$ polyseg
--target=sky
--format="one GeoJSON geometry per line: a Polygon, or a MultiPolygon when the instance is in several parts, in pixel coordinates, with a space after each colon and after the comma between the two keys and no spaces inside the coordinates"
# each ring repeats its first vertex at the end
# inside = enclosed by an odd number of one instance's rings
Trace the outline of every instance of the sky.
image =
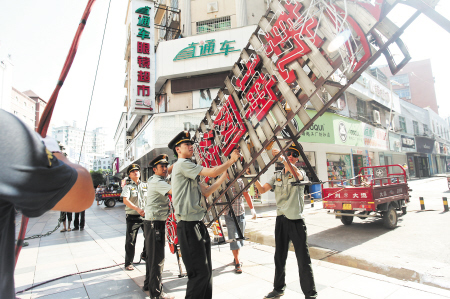
{"type": "MultiPolygon", "coordinates": [[[[13,86],[20,91],[32,90],[42,98],[48,100],[54,89],[83,12],[88,0],[18,0],[12,1],[0,0],[0,50],[10,53],[14,64],[13,79],[13,86]]],[[[106,127],[111,136],[115,133],[121,114],[126,109],[123,105],[126,91],[124,87],[125,71],[124,53],[126,40],[125,29],[125,17],[128,0],[112,0],[108,20],[103,48],[88,124],[88,129],[99,127],[106,127]]],[[[79,127],[84,127],[88,111],[107,12],[109,0],[96,0],[84,30],[73,65],[60,92],[52,118],[52,125],[72,124],[75,119],[79,127]]],[[[410,52],[413,60],[431,59],[440,114],[444,117],[450,115],[450,103],[447,89],[450,65],[449,55],[450,45],[450,34],[424,16],[420,16],[407,30],[402,37],[410,52]]],[[[441,0],[436,10],[450,20],[450,0],[441,0]]],[[[389,15],[394,22],[403,20],[409,11],[403,7],[389,15]]],[[[384,64],[382,60],[375,64],[384,64]]]]}

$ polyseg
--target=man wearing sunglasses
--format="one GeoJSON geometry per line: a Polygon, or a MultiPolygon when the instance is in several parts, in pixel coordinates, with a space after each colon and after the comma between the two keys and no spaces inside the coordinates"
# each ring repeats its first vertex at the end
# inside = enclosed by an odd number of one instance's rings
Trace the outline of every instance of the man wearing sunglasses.
{"type": "MultiPolygon", "coordinates": [[[[267,298],[278,298],[282,296],[286,287],[285,278],[285,268],[290,241],[293,243],[297,260],[301,287],[306,299],[317,297],[312,268],[307,241],[307,233],[305,223],[302,216],[304,205],[304,186],[294,186],[290,183],[297,181],[293,175],[294,171],[300,181],[307,181],[308,179],[304,170],[295,166],[299,156],[299,151],[293,144],[286,152],[289,162],[281,155],[279,159],[284,165],[284,169],[276,172],[269,182],[262,185],[257,180],[255,184],[259,192],[262,194],[270,190],[275,192],[277,208],[277,215],[275,229],[275,244],[276,248],[274,257],[275,265],[274,290],[264,297],[267,298]]],[[[274,156],[278,154],[279,150],[273,148],[272,153],[274,156]]]]}

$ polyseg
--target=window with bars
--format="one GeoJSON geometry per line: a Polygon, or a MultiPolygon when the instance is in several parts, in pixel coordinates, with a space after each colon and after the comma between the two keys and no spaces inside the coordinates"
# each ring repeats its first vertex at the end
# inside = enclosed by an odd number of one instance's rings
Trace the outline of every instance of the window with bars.
{"type": "Polygon", "coordinates": [[[400,127],[402,131],[403,132],[407,133],[406,126],[405,118],[400,116],[399,117],[399,121],[400,127]]]}
{"type": "Polygon", "coordinates": [[[212,32],[223,30],[232,28],[231,27],[231,21],[230,16],[226,16],[228,17],[222,17],[204,21],[201,21],[196,23],[197,29],[197,34],[212,32]]]}

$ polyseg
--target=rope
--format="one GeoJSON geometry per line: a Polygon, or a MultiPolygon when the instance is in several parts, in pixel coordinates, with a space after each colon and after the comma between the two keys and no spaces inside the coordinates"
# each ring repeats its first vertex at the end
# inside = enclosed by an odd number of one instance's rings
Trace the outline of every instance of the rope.
{"type": "Polygon", "coordinates": [[[101,57],[103,44],[107,25],[109,14],[111,0],[109,2],[106,18],[104,30],[102,38],[101,46],[99,55],[95,74],[93,86],[91,94],[87,116],[83,135],[78,162],[78,164],[80,163],[82,150],[83,148],[86,131],[92,102],[96,81],[99,65],[101,57]]]}
{"type": "MultiPolygon", "coordinates": [[[[96,0],[89,0],[86,7],[82,17],[83,22],[80,22],[76,33],[67,57],[56,86],[44,110],[36,132],[40,134],[42,137],[46,137],[48,128],[56,101],[60,90],[67,76],[72,64],[75,57],[81,35],[84,29],[86,21],[88,18],[92,7],[96,0]]],[[[15,249],[15,266],[17,263],[23,243],[25,235],[28,222],[28,217],[22,215],[21,227],[19,232],[18,239],[15,249]]]]}

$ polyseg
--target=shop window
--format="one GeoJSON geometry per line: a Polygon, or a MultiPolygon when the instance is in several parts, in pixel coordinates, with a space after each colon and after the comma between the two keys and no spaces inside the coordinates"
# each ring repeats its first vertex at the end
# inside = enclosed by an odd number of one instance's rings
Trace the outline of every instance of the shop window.
{"type": "Polygon", "coordinates": [[[348,185],[348,181],[345,180],[352,178],[352,171],[351,160],[350,155],[334,154],[326,154],[327,159],[327,163],[328,181],[335,181],[329,183],[330,187],[340,184],[348,185]]]}
{"type": "Polygon", "coordinates": [[[413,125],[414,133],[415,135],[419,135],[419,126],[417,121],[413,121],[413,125]]]}
{"type": "Polygon", "coordinates": [[[401,131],[407,133],[405,118],[401,116],[399,116],[399,122],[401,131]]]}

